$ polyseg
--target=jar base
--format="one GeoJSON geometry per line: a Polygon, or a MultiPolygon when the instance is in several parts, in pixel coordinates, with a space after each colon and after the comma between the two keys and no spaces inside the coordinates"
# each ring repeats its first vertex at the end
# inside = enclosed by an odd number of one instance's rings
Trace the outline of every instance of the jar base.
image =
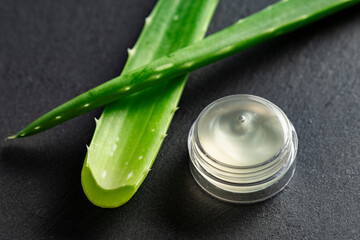
{"type": "Polygon", "coordinates": [[[190,170],[193,177],[197,184],[206,192],[212,196],[220,200],[232,203],[242,204],[246,204],[257,203],[268,199],[274,196],[283,190],[293,177],[295,170],[295,164],[293,164],[285,175],[274,184],[271,186],[262,190],[256,192],[246,193],[240,193],[230,192],[217,187],[204,178],[199,172],[190,160],[190,170]]]}

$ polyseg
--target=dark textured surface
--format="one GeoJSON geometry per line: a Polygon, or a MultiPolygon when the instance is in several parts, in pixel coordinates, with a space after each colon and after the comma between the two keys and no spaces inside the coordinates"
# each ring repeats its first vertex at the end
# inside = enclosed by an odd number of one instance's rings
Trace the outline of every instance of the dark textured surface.
{"type": "MultiPolygon", "coordinates": [[[[101,209],[92,205],[83,194],[80,182],[80,174],[86,150],[85,145],[89,143],[95,126],[93,118],[101,113],[99,109],[34,137],[11,141],[1,140],[0,158],[0,239],[242,239],[360,239],[360,46],[360,5],[307,27],[192,73],[166,139],[152,169],[144,183],[130,202],[118,209],[101,209]],[[294,178],[281,194],[263,203],[243,206],[224,203],[212,198],[200,190],[190,175],[186,143],[188,131],[192,123],[203,108],[217,98],[236,93],[249,93],[267,98],[283,109],[297,129],[299,144],[297,168],[294,178]]],[[[156,1],[97,1],[93,0],[71,1],[26,1],[2,0],[0,6],[0,101],[1,139],[14,133],[43,113],[78,94],[119,74],[127,57],[126,48],[132,46],[141,30],[144,19],[150,12],[156,1]]],[[[224,0],[219,5],[209,31],[214,32],[276,1],[254,0],[238,1],[224,0]]]]}

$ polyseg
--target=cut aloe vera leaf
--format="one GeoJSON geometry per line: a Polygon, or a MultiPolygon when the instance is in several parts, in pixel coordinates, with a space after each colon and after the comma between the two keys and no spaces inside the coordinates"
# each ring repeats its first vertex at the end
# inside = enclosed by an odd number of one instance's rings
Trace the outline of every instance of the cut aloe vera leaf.
{"type": "Polygon", "coordinates": [[[360,2],[359,0],[283,0],[253,15],[241,20],[229,27],[187,47],[183,48],[136,69],[111,80],[80,95],[54,109],[36,120],[19,132],[8,138],[13,138],[24,137],[36,134],[89,111],[112,102],[139,91],[171,80],[177,82],[177,77],[241,51],[293,30],[350,6],[360,2]]]}
{"type": "MultiPolygon", "coordinates": [[[[90,201],[94,204],[101,207],[117,207],[127,202],[135,193],[150,170],[158,152],[175,111],[188,76],[184,75],[173,81],[167,83],[124,98],[107,106],[97,123],[96,129],[85,159],[81,179],[84,192],[90,201]]],[[[147,20],[141,35],[133,49],[129,50],[129,58],[124,69],[123,74],[149,62],[202,39],[219,0],[204,1],[200,0],[195,1],[181,0],[176,1],[160,0],[147,20]]]]}

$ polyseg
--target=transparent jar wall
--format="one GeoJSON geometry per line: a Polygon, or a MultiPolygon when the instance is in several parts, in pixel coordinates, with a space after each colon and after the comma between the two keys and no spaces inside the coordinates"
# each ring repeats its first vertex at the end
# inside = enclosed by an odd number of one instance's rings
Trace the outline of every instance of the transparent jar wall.
{"type": "MultiPolygon", "coordinates": [[[[194,123],[190,131],[188,141],[188,145],[190,157],[190,166],[191,172],[195,180],[205,191],[218,198],[226,201],[240,203],[250,203],[262,201],[274,195],[282,190],[290,180],[293,175],[295,168],[295,160],[297,149],[297,136],[294,127],[283,112],[277,106],[262,98],[250,95],[234,95],[217,100],[205,108],[194,123]],[[245,122],[244,119],[248,119],[246,127],[250,126],[250,130],[246,129],[246,134],[240,136],[245,142],[248,138],[252,141],[257,140],[251,145],[241,141],[233,146],[241,148],[241,144],[246,145],[245,151],[267,150],[267,146],[275,146],[271,137],[266,141],[266,136],[273,134],[274,129],[279,132],[273,136],[282,137],[283,142],[269,155],[260,153],[244,152],[250,157],[255,156],[255,161],[243,161],[242,157],[237,155],[219,154],[214,157],[215,148],[220,145],[221,151],[229,149],[221,144],[224,142],[229,143],[229,141],[218,141],[219,134],[216,135],[214,141],[217,145],[214,144],[207,146],[199,140],[199,124],[208,124],[211,129],[210,134],[216,127],[217,119],[223,119],[224,114],[228,119],[229,113],[226,109],[230,109],[229,126],[224,127],[226,134],[230,133],[230,141],[233,139],[238,140],[235,135],[227,130],[233,129],[233,123],[238,124],[235,120],[239,120],[241,124],[245,122]],[[231,117],[235,104],[236,113],[240,112],[249,116],[247,117],[237,116],[231,117]],[[279,123],[281,128],[272,128],[271,124],[275,124],[279,123]],[[211,119],[207,122],[203,121],[204,117],[211,119]],[[259,149],[255,143],[260,140],[259,149]],[[266,156],[260,161],[259,157],[266,156]],[[270,122],[270,126],[265,125],[270,122]],[[255,112],[253,106],[256,106],[255,112]],[[208,150],[211,145],[211,151],[208,150]]],[[[230,149],[230,151],[237,153],[243,153],[238,149],[230,149]]],[[[201,125],[200,128],[205,127],[201,125]]]]}

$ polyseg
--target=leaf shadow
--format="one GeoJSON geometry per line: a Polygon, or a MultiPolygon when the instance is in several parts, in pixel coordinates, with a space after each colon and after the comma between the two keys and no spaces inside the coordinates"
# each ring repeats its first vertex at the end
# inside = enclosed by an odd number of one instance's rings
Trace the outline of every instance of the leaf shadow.
{"type": "Polygon", "coordinates": [[[35,148],[37,149],[15,145],[6,146],[1,149],[1,158],[0,165],[9,172],[11,172],[13,178],[21,178],[19,185],[14,187],[21,189],[21,185],[30,180],[35,186],[24,189],[24,196],[30,196],[33,188],[42,193],[34,198],[26,199],[23,202],[30,205],[24,207],[29,210],[24,214],[31,222],[27,223],[36,236],[47,239],[54,237],[59,238],[70,238],[87,239],[94,234],[99,234],[106,229],[105,225],[112,221],[119,211],[99,208],[90,203],[83,192],[80,182],[80,174],[85,154],[85,151],[81,143],[76,144],[71,147],[62,145],[47,145],[35,148]]]}

